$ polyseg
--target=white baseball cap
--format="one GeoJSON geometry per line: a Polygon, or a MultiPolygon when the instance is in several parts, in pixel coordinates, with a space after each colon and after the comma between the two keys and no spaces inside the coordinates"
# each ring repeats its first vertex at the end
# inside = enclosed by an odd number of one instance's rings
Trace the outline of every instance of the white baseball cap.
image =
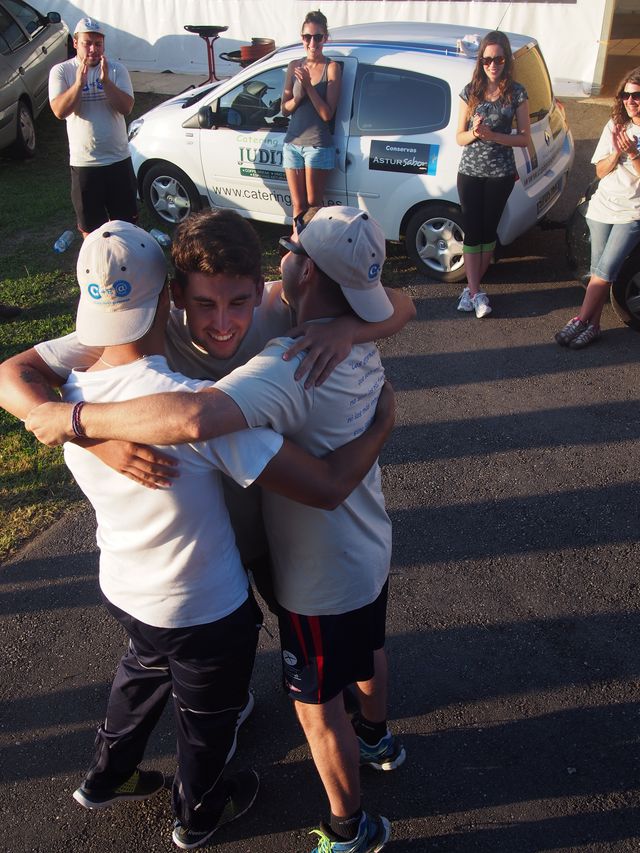
{"type": "Polygon", "coordinates": [[[77,265],[77,277],[80,288],[80,299],[77,312],[76,329],[79,342],[88,346],[111,346],[130,343],[142,338],[152,326],[158,303],[158,299],[167,278],[167,265],[164,254],[158,243],[144,230],[128,222],[114,220],[104,224],[87,236],[80,250],[77,265]]]}
{"type": "Polygon", "coordinates": [[[81,33],[89,33],[102,35],[104,38],[105,34],[104,31],[100,23],[94,19],[89,17],[83,17],[78,23],[74,31],[74,35],[81,33]]]}
{"type": "MultiPolygon", "coordinates": [[[[347,206],[320,208],[299,233],[298,244],[314,262],[320,270],[339,285],[345,297],[356,314],[364,320],[370,322],[379,322],[389,318],[393,313],[393,308],[381,282],[381,273],[385,258],[385,238],[381,226],[363,210],[347,206]]],[[[281,240],[283,245],[295,252],[291,241],[281,240]]]]}

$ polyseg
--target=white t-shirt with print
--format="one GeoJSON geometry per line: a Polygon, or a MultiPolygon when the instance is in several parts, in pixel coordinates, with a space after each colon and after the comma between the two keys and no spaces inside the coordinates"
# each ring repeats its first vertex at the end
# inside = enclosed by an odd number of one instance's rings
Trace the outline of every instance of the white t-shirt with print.
{"type": "MultiPolygon", "coordinates": [[[[267,492],[263,493],[263,508],[274,568],[274,585],[278,602],[288,610],[305,615],[341,614],[364,606],[376,599],[388,576],[391,552],[391,523],[386,513],[379,467],[377,462],[344,503],[333,511],[315,509],[267,492]]],[[[215,385],[238,404],[250,426],[271,426],[314,455],[322,455],[350,441],[368,426],[373,416],[384,378],[384,372],[377,347],[373,343],[354,346],[349,357],[338,366],[324,384],[308,390],[294,376],[298,360],[282,361],[282,353],[293,343],[291,338],[281,338],[270,342],[264,351],[215,385]]]]}
{"type": "MultiPolygon", "coordinates": [[[[70,151],[70,166],[79,167],[108,165],[124,160],[130,156],[125,117],[109,103],[100,82],[101,68],[99,64],[88,68],[87,80],[82,92],[79,108],[65,118],[70,151]]],[[[49,74],[49,100],[51,101],[74,85],[79,61],[76,57],[53,66],[49,74]]],[[[122,91],[133,96],[133,88],[128,71],[120,62],[108,60],[109,79],[122,91]]]]}
{"type": "MultiPolygon", "coordinates": [[[[235,611],[247,598],[247,578],[240,560],[223,496],[221,471],[245,487],[252,483],[282,446],[282,437],[271,430],[245,430],[207,442],[163,448],[178,460],[180,475],[169,489],[149,490],[103,464],[92,453],[72,443],[64,444],[65,461],[95,510],[97,519],[97,542],[100,549],[100,586],[108,601],[146,624],[168,628],[183,627],[216,621],[235,611]]],[[[169,370],[165,357],[151,356],[126,365],[102,371],[73,372],[63,389],[64,399],[72,403],[81,400],[106,402],[119,401],[161,392],[195,390],[212,384],[194,381],[169,370]]]]}
{"type": "MultiPolygon", "coordinates": [[[[628,156],[622,155],[615,169],[600,180],[597,188],[589,203],[586,215],[588,219],[603,223],[622,224],[640,219],[640,178],[628,156]]],[[[591,161],[594,165],[615,151],[613,141],[614,122],[610,120],[603,130],[591,161]]],[[[636,143],[638,153],[640,153],[640,127],[630,122],[626,128],[626,132],[636,143]]]]}

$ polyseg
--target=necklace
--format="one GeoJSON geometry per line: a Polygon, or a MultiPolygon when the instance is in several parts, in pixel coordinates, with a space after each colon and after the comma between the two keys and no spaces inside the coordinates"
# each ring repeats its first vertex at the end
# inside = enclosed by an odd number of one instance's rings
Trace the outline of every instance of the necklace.
{"type": "Polygon", "coordinates": [[[97,359],[110,368],[115,368],[119,366],[123,366],[126,364],[131,364],[143,359],[147,357],[146,355],[141,355],[141,356],[129,362],[125,362],[119,365],[113,364],[106,360],[101,356],[97,359]]]}

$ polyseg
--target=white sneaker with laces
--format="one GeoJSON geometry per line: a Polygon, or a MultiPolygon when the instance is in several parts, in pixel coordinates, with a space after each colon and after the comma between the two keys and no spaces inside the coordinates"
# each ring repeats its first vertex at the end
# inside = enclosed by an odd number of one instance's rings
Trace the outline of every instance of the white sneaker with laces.
{"type": "Polygon", "coordinates": [[[477,318],[482,318],[490,314],[492,310],[486,293],[482,292],[478,292],[471,300],[477,318]]]}
{"type": "Polygon", "coordinates": [[[460,296],[459,301],[457,308],[458,311],[472,312],[474,308],[470,292],[468,287],[465,287],[462,292],[460,296]]]}

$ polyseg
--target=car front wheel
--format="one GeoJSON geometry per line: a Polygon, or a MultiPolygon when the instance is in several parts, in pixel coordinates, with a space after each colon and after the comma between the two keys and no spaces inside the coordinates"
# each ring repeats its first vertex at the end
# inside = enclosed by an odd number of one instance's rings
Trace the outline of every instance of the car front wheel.
{"type": "Polygon", "coordinates": [[[615,312],[622,321],[630,327],[640,331],[640,252],[636,251],[628,258],[616,280],[611,286],[610,292],[611,302],[615,312]]]}
{"type": "Polygon", "coordinates": [[[406,230],[406,242],[407,254],[414,262],[419,272],[441,281],[448,282],[457,282],[465,277],[463,246],[464,235],[462,225],[462,217],[460,209],[453,204],[437,203],[423,206],[409,220],[406,230]]]}
{"type": "Polygon", "coordinates": [[[143,180],[142,191],[144,201],[157,218],[166,223],[177,224],[183,221],[191,213],[200,210],[202,206],[200,197],[193,183],[186,174],[176,167],[168,163],[162,163],[151,168],[145,175],[143,180]]]}
{"type": "Polygon", "coordinates": [[[35,156],[36,150],[36,133],[35,124],[31,110],[28,104],[21,100],[18,105],[16,139],[9,151],[12,157],[19,159],[31,158],[35,156]]]}

